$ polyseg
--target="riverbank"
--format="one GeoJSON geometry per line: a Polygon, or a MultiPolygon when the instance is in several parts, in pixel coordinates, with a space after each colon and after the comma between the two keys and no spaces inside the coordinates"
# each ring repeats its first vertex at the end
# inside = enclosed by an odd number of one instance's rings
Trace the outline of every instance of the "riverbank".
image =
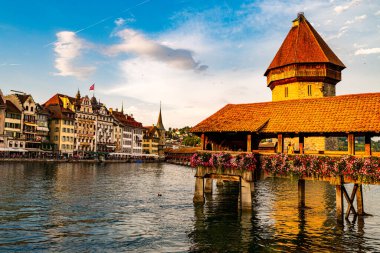
{"type": "Polygon", "coordinates": [[[164,161],[164,159],[134,159],[112,160],[106,160],[90,159],[86,160],[76,159],[41,159],[21,158],[2,158],[1,160],[0,158],[0,163],[8,162],[21,163],[29,162],[48,163],[159,163],[164,161]]]}

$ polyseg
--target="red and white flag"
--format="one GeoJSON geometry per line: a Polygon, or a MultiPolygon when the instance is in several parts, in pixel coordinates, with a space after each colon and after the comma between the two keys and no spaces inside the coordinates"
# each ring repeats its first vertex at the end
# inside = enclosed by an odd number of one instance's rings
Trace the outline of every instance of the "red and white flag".
{"type": "Polygon", "coordinates": [[[89,89],[90,91],[95,89],[95,83],[91,85],[89,89]]]}

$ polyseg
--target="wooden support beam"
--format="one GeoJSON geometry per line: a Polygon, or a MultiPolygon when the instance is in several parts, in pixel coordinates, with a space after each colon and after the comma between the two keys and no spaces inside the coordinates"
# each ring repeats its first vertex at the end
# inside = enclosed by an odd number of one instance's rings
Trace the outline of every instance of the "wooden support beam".
{"type": "Polygon", "coordinates": [[[284,151],[284,141],[283,136],[282,134],[278,134],[278,138],[277,149],[277,153],[283,153],[284,151]]]}
{"type": "Polygon", "coordinates": [[[213,179],[209,178],[206,178],[205,181],[204,192],[207,193],[212,193],[213,183],[213,179]]]}
{"type": "Polygon", "coordinates": [[[355,138],[354,134],[350,133],[352,134],[348,134],[348,155],[355,155],[355,138]]]}
{"type": "Polygon", "coordinates": [[[366,156],[370,156],[372,155],[371,144],[371,136],[368,134],[366,134],[365,137],[365,154],[366,156]]]}
{"type": "Polygon", "coordinates": [[[303,179],[299,179],[298,182],[298,204],[299,208],[304,208],[305,206],[305,180],[303,179]]]}
{"type": "Polygon", "coordinates": [[[193,199],[193,203],[196,204],[203,204],[205,202],[204,193],[204,181],[203,177],[196,177],[195,184],[195,190],[193,199]]]}
{"type": "Polygon", "coordinates": [[[344,206],[343,199],[343,195],[342,186],[344,185],[337,185],[335,186],[336,190],[336,217],[338,222],[343,222],[343,212],[344,206]]]}
{"type": "Polygon", "coordinates": [[[240,205],[242,210],[251,210],[252,208],[252,201],[251,190],[251,186],[250,182],[247,181],[242,178],[240,178],[240,205]]]}
{"type": "Polygon", "coordinates": [[[348,204],[348,206],[346,212],[345,218],[348,219],[349,216],[351,211],[356,215],[357,214],[355,209],[353,205],[353,203],[358,186],[359,185],[355,184],[352,191],[351,196],[349,197],[347,192],[343,184],[342,187],[342,188],[344,196],[348,204]]]}
{"type": "Polygon", "coordinates": [[[252,150],[252,144],[251,146],[252,141],[251,138],[252,138],[251,134],[247,134],[247,152],[251,152],[252,150]]]}
{"type": "Polygon", "coordinates": [[[301,133],[299,136],[299,152],[300,154],[304,154],[304,137],[301,133]]]}
{"type": "Polygon", "coordinates": [[[201,150],[205,150],[205,135],[203,132],[201,135],[201,150]]]}
{"type": "Polygon", "coordinates": [[[365,215],[364,208],[363,197],[362,184],[361,184],[357,186],[359,187],[358,188],[356,192],[357,208],[357,214],[360,215],[365,215]]]}

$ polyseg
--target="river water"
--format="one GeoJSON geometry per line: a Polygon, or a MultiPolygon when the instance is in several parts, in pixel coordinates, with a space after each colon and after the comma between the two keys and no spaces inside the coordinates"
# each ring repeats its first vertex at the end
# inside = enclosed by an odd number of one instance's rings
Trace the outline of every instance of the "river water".
{"type": "Polygon", "coordinates": [[[297,182],[286,179],[268,179],[256,182],[253,197],[253,212],[239,212],[238,207],[238,199],[239,189],[237,183],[227,183],[221,188],[214,187],[213,195],[207,196],[205,206],[194,207],[192,201],[194,186],[194,172],[191,168],[168,164],[72,164],[0,163],[0,251],[26,251],[107,252],[256,252],[322,252],[380,252],[380,186],[364,187],[365,211],[373,215],[362,219],[346,221],[344,227],[337,225],[335,218],[335,189],[326,182],[306,182],[306,209],[300,212],[297,207],[297,182]]]}

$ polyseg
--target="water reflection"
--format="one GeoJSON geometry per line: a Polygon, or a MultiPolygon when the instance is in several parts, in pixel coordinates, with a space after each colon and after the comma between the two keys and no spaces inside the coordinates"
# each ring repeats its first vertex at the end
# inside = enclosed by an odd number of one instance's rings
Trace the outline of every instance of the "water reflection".
{"type": "Polygon", "coordinates": [[[256,182],[252,198],[253,207],[252,212],[241,212],[238,208],[239,187],[235,182],[225,183],[223,187],[214,186],[213,193],[206,195],[206,202],[204,206],[193,206],[192,199],[194,191],[194,171],[186,167],[162,164],[66,164],[9,163],[0,165],[0,251],[87,251],[91,250],[112,251],[157,252],[251,252],[255,251],[271,252],[275,251],[310,252],[380,251],[380,206],[377,201],[380,197],[380,187],[364,187],[365,210],[374,215],[364,218],[351,219],[343,226],[337,226],[335,218],[335,188],[324,182],[306,182],[306,208],[299,211],[297,197],[297,180],[272,179],[256,182]]]}

